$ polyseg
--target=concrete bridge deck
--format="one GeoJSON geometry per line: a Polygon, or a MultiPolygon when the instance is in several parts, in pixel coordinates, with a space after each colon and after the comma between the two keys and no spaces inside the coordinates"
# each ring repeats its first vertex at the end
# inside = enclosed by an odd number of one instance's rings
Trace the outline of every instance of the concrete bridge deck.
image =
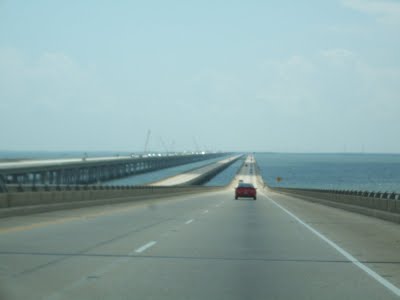
{"type": "Polygon", "coordinates": [[[230,157],[208,165],[198,168],[176,175],[151,184],[151,186],[166,186],[187,185],[192,184],[200,180],[209,174],[214,174],[224,168],[228,166],[235,161],[241,157],[241,155],[237,155],[230,157]]]}

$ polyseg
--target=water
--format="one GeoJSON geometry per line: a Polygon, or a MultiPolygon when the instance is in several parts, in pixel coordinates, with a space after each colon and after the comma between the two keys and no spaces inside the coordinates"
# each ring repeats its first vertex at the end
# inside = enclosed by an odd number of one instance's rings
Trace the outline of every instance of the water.
{"type": "Polygon", "coordinates": [[[293,154],[271,153],[257,153],[255,156],[263,177],[267,184],[271,186],[329,189],[342,189],[351,190],[400,192],[400,155],[396,154],[293,154]],[[282,181],[278,183],[276,177],[282,177],[282,181]]]}
{"type": "Polygon", "coordinates": [[[208,182],[204,185],[207,186],[224,186],[230,183],[243,163],[243,159],[239,159],[232,164],[224,170],[218,174],[208,182]]]}

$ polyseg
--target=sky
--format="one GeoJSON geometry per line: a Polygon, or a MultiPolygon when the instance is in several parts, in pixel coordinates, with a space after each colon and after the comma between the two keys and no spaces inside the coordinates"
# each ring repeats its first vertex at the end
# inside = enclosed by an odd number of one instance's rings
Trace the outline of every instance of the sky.
{"type": "Polygon", "coordinates": [[[27,1],[17,0],[0,0],[0,150],[45,151],[83,150],[143,151],[148,130],[151,130],[149,149],[155,151],[211,150],[218,151],[333,152],[367,152],[400,153],[400,0],[259,1],[183,0],[156,1],[44,0],[27,1]]]}

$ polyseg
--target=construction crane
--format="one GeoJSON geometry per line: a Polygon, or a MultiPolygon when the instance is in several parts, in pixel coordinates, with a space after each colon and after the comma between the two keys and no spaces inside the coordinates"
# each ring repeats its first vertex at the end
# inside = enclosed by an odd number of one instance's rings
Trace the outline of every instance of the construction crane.
{"type": "Polygon", "coordinates": [[[159,137],[160,141],[162,145],[162,146],[166,152],[167,156],[169,152],[167,147],[163,139],[161,138],[163,137],[159,137]]]}
{"type": "Polygon", "coordinates": [[[148,151],[148,146],[150,138],[151,132],[151,130],[149,130],[148,129],[145,143],[144,150],[144,154],[146,155],[148,151]]]}

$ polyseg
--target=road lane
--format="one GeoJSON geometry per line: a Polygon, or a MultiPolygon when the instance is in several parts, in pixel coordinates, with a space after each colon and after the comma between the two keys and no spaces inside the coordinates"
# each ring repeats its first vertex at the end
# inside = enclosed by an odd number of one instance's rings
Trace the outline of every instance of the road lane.
{"type": "MultiPolygon", "coordinates": [[[[214,203],[216,193],[212,195],[176,197],[176,200],[159,201],[147,206],[134,206],[131,209],[128,205],[122,206],[126,209],[117,210],[108,214],[101,214],[97,217],[84,218],[84,215],[77,218],[70,217],[71,210],[66,212],[67,222],[47,222],[44,227],[26,226],[26,230],[12,231],[7,231],[0,234],[1,267],[0,276],[0,286],[15,285],[19,289],[22,281],[27,288],[29,294],[49,279],[54,283],[44,288],[41,292],[63,286],[64,281],[74,280],[81,272],[81,264],[90,270],[97,267],[97,259],[79,259],[79,257],[90,257],[95,251],[108,255],[125,255],[148,241],[147,235],[142,235],[168,231],[165,227],[173,229],[176,224],[180,224],[200,214],[207,207],[207,203],[214,203]],[[51,273],[65,268],[71,272],[64,272],[62,278],[51,273]],[[5,279],[14,279],[9,282],[5,279]]],[[[20,221],[13,221],[20,228],[22,220],[32,218],[37,221],[39,216],[12,218],[20,221]]],[[[46,213],[46,220],[53,214],[60,216],[62,212],[46,213]]],[[[75,214],[79,214],[79,210],[75,210],[75,214]]],[[[83,210],[90,213],[90,210],[83,210]]],[[[1,220],[3,224],[6,220],[1,220]]]]}
{"type": "Polygon", "coordinates": [[[266,191],[266,194],[272,199],[293,213],[305,222],[315,228],[366,265],[374,270],[389,280],[400,288],[400,225],[382,220],[351,212],[305,201],[291,196],[281,194],[271,191],[266,191]]]}
{"type": "MultiPolygon", "coordinates": [[[[78,218],[59,223],[50,223],[44,226],[0,233],[0,288],[4,298],[13,299],[232,299],[398,299],[393,293],[350,262],[337,251],[277,206],[260,192],[257,201],[245,199],[233,200],[233,188],[222,192],[180,197],[170,201],[155,201],[152,206],[122,206],[126,208],[84,219],[85,214],[75,211],[78,218]]],[[[251,181],[249,164],[240,174],[251,181]]],[[[13,223],[20,225],[21,220],[13,223]]]]}
{"type": "Polygon", "coordinates": [[[324,235],[314,228],[306,223],[298,217],[288,210],[283,207],[273,200],[270,197],[266,196],[268,200],[269,200],[275,205],[284,211],[295,220],[321,239],[347,259],[349,261],[367,274],[375,280],[394,293],[395,295],[400,297],[400,289],[373,270],[361,262],[348,252],[341,247],[336,243],[332,241],[324,235]]]}

